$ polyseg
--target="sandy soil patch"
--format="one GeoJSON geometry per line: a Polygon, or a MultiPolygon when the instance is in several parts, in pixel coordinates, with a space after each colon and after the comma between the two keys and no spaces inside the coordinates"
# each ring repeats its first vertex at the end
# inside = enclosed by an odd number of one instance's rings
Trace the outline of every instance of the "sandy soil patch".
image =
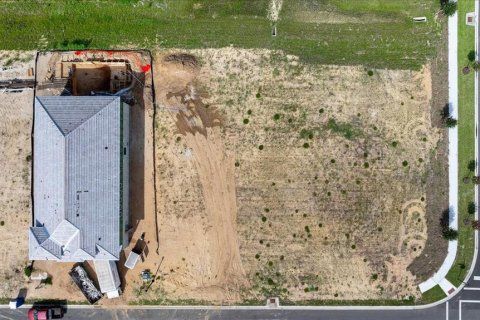
{"type": "Polygon", "coordinates": [[[2,167],[0,199],[0,256],[3,261],[0,265],[0,274],[1,282],[0,289],[1,297],[9,297],[17,294],[19,289],[23,287],[24,277],[23,269],[28,263],[27,230],[31,220],[31,204],[30,189],[31,139],[33,90],[27,90],[22,93],[0,93],[0,133],[2,142],[0,146],[0,166],[2,167]]]}
{"type": "Polygon", "coordinates": [[[164,52],[156,57],[155,80],[158,109],[156,120],[156,157],[158,216],[160,227],[160,250],[164,258],[161,275],[150,294],[139,295],[138,299],[192,299],[223,303],[230,303],[276,295],[292,300],[327,299],[399,299],[419,295],[416,278],[406,268],[421,253],[427,237],[425,217],[426,177],[430,156],[441,137],[440,129],[432,127],[430,116],[430,75],[428,67],[420,72],[376,70],[370,75],[361,67],[312,66],[302,64],[296,57],[264,50],[211,49],[189,51],[199,60],[177,61],[164,52]]]}

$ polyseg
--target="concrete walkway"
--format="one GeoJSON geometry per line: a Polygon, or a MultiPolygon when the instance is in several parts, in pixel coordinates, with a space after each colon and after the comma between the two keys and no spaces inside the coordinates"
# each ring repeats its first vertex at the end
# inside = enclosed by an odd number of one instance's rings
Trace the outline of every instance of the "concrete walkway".
{"type": "MultiPolygon", "coordinates": [[[[448,74],[449,96],[449,110],[452,117],[458,119],[458,57],[457,53],[458,41],[457,37],[458,33],[458,13],[448,19],[448,74]]],[[[449,165],[449,227],[458,230],[458,128],[454,127],[449,129],[448,133],[449,153],[448,157],[449,165]]],[[[419,285],[419,288],[422,293],[432,288],[438,284],[448,296],[454,292],[456,288],[445,278],[454,263],[457,251],[458,244],[456,240],[449,242],[447,255],[440,269],[429,279],[419,285]]]]}

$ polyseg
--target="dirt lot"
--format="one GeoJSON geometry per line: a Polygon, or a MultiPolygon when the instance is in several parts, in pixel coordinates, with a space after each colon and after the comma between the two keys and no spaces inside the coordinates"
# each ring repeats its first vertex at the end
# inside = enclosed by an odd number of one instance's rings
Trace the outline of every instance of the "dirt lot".
{"type": "Polygon", "coordinates": [[[420,72],[408,71],[369,70],[359,67],[314,66],[301,64],[296,57],[269,51],[236,50],[230,49],[189,51],[195,58],[175,52],[157,54],[154,75],[158,108],[156,120],[156,156],[158,216],[160,227],[160,252],[165,258],[161,266],[162,274],[149,293],[138,294],[138,299],[172,300],[185,299],[206,300],[216,303],[232,303],[274,295],[293,300],[324,299],[397,299],[419,295],[418,280],[407,268],[414,259],[422,253],[427,238],[426,207],[426,180],[432,154],[441,138],[441,129],[433,126],[430,118],[431,78],[429,66],[420,72]]]}
{"type": "MultiPolygon", "coordinates": [[[[429,223],[437,218],[426,217],[426,203],[432,200],[428,191],[429,173],[443,130],[432,124],[430,102],[432,98],[430,67],[425,67],[421,72],[407,71],[369,70],[359,67],[315,66],[302,64],[296,57],[265,50],[226,49],[160,52],[155,56],[154,77],[157,108],[155,113],[151,99],[150,72],[145,73],[146,90],[139,103],[131,108],[131,242],[126,254],[135,246],[142,233],[146,235],[147,246],[140,262],[132,272],[120,267],[125,292],[118,300],[101,300],[101,304],[121,304],[133,302],[182,303],[202,301],[229,304],[262,299],[272,295],[295,301],[317,299],[397,299],[420,295],[416,286],[420,280],[409,266],[424,251],[429,223]],[[143,269],[150,269],[157,279],[146,293],[139,276],[143,269]]],[[[38,289],[22,275],[27,261],[27,230],[31,218],[29,167],[32,91],[21,93],[2,94],[0,128],[6,142],[0,147],[2,166],[6,168],[1,196],[0,228],[5,228],[2,250],[6,262],[0,268],[2,278],[1,297],[10,297],[24,286],[28,288],[28,298],[59,298],[82,302],[84,298],[66,275],[72,264],[35,262],[36,270],[48,270],[53,277],[53,285],[38,289]],[[23,235],[12,241],[11,234],[23,235]]],[[[39,57],[46,61],[37,72],[47,74],[51,57],[39,57]]],[[[28,63],[18,58],[16,62],[26,68],[28,63]]]]}

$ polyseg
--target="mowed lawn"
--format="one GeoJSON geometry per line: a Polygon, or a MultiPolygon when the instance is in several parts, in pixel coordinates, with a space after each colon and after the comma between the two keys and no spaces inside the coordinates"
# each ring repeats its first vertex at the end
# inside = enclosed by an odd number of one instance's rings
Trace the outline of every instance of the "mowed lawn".
{"type": "Polygon", "coordinates": [[[266,18],[270,0],[146,0],[141,2],[132,0],[114,1],[0,1],[0,49],[73,49],[96,48],[199,48],[232,46],[246,48],[258,48],[281,49],[288,53],[298,55],[306,62],[332,64],[362,64],[373,68],[417,69],[435,54],[435,43],[440,31],[440,22],[434,17],[440,6],[437,0],[406,0],[402,1],[358,0],[353,1],[333,0],[303,0],[285,1],[277,25],[277,36],[272,36],[273,22],[266,18]],[[413,16],[427,16],[427,23],[413,23],[413,16]]]}
{"type": "Polygon", "coordinates": [[[461,70],[469,64],[468,58],[468,53],[475,48],[475,31],[473,27],[466,26],[466,13],[475,11],[475,5],[474,0],[459,1],[458,14],[458,84],[458,109],[459,113],[458,126],[459,144],[458,148],[459,172],[458,193],[459,199],[458,203],[459,229],[458,248],[455,263],[447,275],[447,279],[457,287],[464,281],[472,262],[474,250],[474,231],[470,224],[470,220],[474,220],[474,216],[468,213],[468,204],[474,200],[474,186],[472,183],[464,184],[463,177],[473,176],[473,173],[468,170],[468,163],[475,159],[475,104],[474,71],[465,76],[461,70]]]}

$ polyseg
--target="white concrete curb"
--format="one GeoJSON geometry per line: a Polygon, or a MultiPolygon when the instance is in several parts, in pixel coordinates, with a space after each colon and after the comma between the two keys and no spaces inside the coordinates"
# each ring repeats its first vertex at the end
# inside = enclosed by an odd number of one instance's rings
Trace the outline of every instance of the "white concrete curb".
{"type": "MultiPolygon", "coordinates": [[[[456,13],[448,19],[448,73],[449,95],[449,112],[452,117],[458,119],[458,21],[458,13],[456,13]]],[[[458,127],[448,129],[449,149],[448,159],[449,161],[449,227],[458,230],[458,127]]],[[[445,278],[448,272],[454,264],[458,245],[457,241],[450,241],[448,247],[448,253],[440,269],[429,279],[419,285],[419,288],[422,293],[432,288],[438,284],[442,284],[441,287],[448,296],[455,287],[448,282],[445,278]]]]}

